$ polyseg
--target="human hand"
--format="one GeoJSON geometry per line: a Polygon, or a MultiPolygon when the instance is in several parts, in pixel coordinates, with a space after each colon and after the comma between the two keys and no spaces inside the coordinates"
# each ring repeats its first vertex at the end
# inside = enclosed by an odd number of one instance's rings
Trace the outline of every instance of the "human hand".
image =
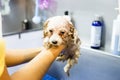
{"type": "Polygon", "coordinates": [[[46,51],[51,54],[55,57],[57,57],[65,47],[65,45],[61,45],[57,46],[53,46],[50,48],[49,49],[45,48],[43,49],[46,51]]]}

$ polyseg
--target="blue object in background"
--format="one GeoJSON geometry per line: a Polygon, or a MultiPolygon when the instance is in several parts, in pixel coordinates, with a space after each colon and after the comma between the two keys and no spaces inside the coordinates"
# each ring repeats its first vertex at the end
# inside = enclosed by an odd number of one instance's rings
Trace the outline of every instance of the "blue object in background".
{"type": "Polygon", "coordinates": [[[57,79],[47,74],[43,77],[43,79],[41,80],[57,80],[57,79]]]}
{"type": "Polygon", "coordinates": [[[96,14],[95,18],[92,23],[91,34],[91,48],[98,49],[101,47],[101,40],[102,36],[101,38],[102,34],[102,25],[101,16],[97,15],[96,14]]]}

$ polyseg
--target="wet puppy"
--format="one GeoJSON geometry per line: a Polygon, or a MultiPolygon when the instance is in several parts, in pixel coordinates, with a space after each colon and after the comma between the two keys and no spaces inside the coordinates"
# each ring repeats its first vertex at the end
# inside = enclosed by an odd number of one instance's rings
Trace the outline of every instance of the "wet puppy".
{"type": "Polygon", "coordinates": [[[74,27],[72,23],[68,17],[66,16],[54,16],[56,17],[52,17],[47,20],[46,21],[44,24],[44,47],[50,48],[52,46],[58,46],[62,44],[66,46],[66,47],[60,54],[57,58],[56,60],[61,61],[67,61],[67,63],[64,68],[64,70],[67,74],[68,76],[70,75],[69,72],[70,68],[76,63],[78,62],[78,60],[80,53],[80,40],[78,36],[77,32],[74,27]]]}

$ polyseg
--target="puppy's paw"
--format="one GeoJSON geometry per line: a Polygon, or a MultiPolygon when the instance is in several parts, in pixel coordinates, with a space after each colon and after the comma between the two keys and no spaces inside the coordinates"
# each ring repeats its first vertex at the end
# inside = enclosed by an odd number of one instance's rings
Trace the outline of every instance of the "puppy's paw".
{"type": "Polygon", "coordinates": [[[69,70],[70,70],[69,66],[67,64],[64,68],[64,72],[68,75],[66,76],[70,76],[69,70]]]}
{"type": "Polygon", "coordinates": [[[61,56],[58,56],[56,59],[56,61],[63,61],[64,63],[65,59],[61,56]]]}

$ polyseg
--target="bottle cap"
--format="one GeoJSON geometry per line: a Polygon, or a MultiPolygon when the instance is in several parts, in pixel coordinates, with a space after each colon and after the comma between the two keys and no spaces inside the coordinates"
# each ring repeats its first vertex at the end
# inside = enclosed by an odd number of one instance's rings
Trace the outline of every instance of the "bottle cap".
{"type": "Polygon", "coordinates": [[[119,13],[120,15],[120,0],[118,0],[118,8],[115,8],[115,11],[116,9],[119,13]]]}
{"type": "Polygon", "coordinates": [[[118,8],[116,8],[114,9],[118,11],[117,21],[118,20],[120,20],[120,0],[118,0],[118,8]]]}
{"type": "Polygon", "coordinates": [[[64,15],[69,15],[69,13],[70,12],[66,11],[65,10],[64,15]]]}

